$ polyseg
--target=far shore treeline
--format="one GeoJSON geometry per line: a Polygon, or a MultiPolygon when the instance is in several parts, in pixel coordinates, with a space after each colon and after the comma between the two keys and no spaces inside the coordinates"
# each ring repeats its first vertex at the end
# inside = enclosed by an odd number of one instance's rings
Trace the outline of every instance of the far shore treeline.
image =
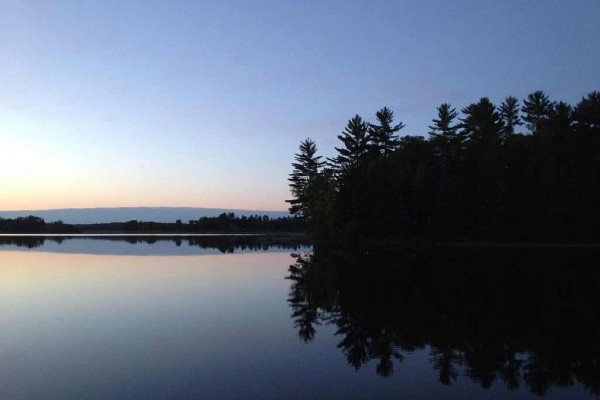
{"type": "Polygon", "coordinates": [[[0,233],[75,233],[79,232],[74,225],[66,224],[61,221],[51,222],[47,222],[42,218],[30,215],[25,217],[20,217],[12,219],[8,219],[0,218],[0,233]]]}
{"type": "Polygon", "coordinates": [[[185,223],[180,220],[170,223],[147,222],[134,220],[122,222],[91,224],[67,224],[60,221],[48,223],[41,218],[33,216],[21,217],[13,219],[0,219],[0,233],[233,233],[274,232],[280,233],[291,232],[306,232],[307,224],[303,219],[288,217],[271,218],[266,215],[237,216],[231,212],[221,214],[215,217],[202,217],[196,220],[191,220],[185,223]]]}
{"type": "Polygon", "coordinates": [[[536,91],[521,102],[512,95],[496,106],[486,97],[459,110],[447,103],[440,105],[425,136],[399,136],[405,124],[394,121],[394,114],[387,106],[376,112],[374,122],[368,122],[358,115],[353,117],[338,137],[340,141],[336,156],[325,160],[317,154],[317,145],[310,138],[301,142],[289,180],[293,198],[289,201],[291,213],[308,221],[315,237],[332,239],[421,238],[432,241],[546,241],[585,242],[600,241],[600,92],[592,91],[574,106],[561,101],[552,101],[543,91],[536,91]]]}

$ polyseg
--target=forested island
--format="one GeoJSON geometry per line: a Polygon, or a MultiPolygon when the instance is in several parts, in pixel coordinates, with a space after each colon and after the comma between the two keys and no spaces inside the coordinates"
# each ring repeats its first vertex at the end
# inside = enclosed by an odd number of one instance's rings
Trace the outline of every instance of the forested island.
{"type": "Polygon", "coordinates": [[[366,122],[359,114],[353,117],[339,136],[340,143],[335,157],[325,159],[317,154],[317,144],[309,138],[301,142],[289,180],[293,198],[289,201],[291,214],[307,220],[316,238],[347,240],[390,238],[408,239],[421,238],[428,241],[506,241],[600,242],[600,92],[594,90],[574,106],[562,101],[553,101],[541,90],[528,95],[521,105],[517,98],[509,96],[498,107],[485,97],[461,109],[460,113],[449,103],[440,104],[426,136],[398,135],[404,127],[403,122],[395,122],[393,112],[386,106],[375,113],[375,123],[366,122]]]}

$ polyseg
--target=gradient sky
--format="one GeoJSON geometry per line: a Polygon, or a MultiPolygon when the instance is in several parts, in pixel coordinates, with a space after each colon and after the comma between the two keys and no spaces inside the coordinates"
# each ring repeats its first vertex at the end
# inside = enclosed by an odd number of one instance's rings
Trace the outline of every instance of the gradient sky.
{"type": "Polygon", "coordinates": [[[117,206],[187,206],[283,210],[288,193],[287,176],[300,139],[313,137],[324,155],[331,155],[339,133],[356,112],[370,121],[377,110],[387,104],[406,125],[403,134],[424,134],[438,104],[449,101],[459,109],[485,95],[497,103],[509,94],[521,99],[534,90],[543,89],[553,98],[575,103],[586,93],[600,89],[600,0],[480,1],[124,1],[0,1],[0,210],[117,206]]]}

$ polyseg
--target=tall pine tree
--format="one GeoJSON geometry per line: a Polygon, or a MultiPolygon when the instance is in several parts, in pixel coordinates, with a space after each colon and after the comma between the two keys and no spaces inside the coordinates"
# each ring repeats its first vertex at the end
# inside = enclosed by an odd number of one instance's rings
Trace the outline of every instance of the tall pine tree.
{"type": "Polygon", "coordinates": [[[549,117],[550,113],[555,105],[551,102],[546,94],[542,91],[536,91],[528,95],[527,99],[523,102],[524,104],[521,110],[524,114],[523,118],[527,125],[527,126],[531,133],[536,134],[540,132],[544,123],[549,117]]]}
{"type": "Polygon", "coordinates": [[[352,119],[349,120],[342,134],[337,136],[344,146],[336,149],[338,156],[330,160],[334,170],[339,173],[343,173],[357,168],[364,158],[368,150],[368,131],[369,125],[359,115],[355,115],[352,119]]]}
{"type": "Polygon", "coordinates": [[[394,125],[393,116],[393,111],[387,107],[385,107],[375,113],[378,124],[370,124],[369,131],[369,135],[372,147],[380,154],[386,156],[392,152],[398,146],[399,142],[397,132],[401,130],[405,125],[401,122],[398,124],[394,125]]]}
{"type": "Polygon", "coordinates": [[[447,159],[450,158],[454,148],[460,145],[462,138],[458,134],[458,125],[454,124],[454,121],[458,115],[458,112],[447,103],[442,103],[437,109],[438,113],[438,117],[432,120],[433,124],[429,128],[429,136],[437,154],[443,156],[447,159]]]}
{"type": "Polygon", "coordinates": [[[451,105],[447,103],[443,103],[437,108],[438,114],[438,119],[432,119],[433,125],[429,126],[430,131],[429,134],[431,138],[443,138],[450,141],[456,137],[458,126],[452,124],[458,114],[455,109],[451,107],[451,105]]]}
{"type": "Polygon", "coordinates": [[[503,141],[504,141],[511,137],[515,132],[516,127],[522,125],[522,123],[519,114],[519,108],[518,99],[512,96],[508,96],[500,105],[499,110],[500,115],[503,126],[501,130],[501,134],[503,141]]]}
{"type": "Polygon", "coordinates": [[[498,145],[502,123],[500,115],[495,106],[487,97],[483,97],[478,103],[474,103],[462,109],[462,113],[466,116],[461,119],[462,123],[463,132],[471,146],[483,146],[498,145]]]}
{"type": "Polygon", "coordinates": [[[575,125],[579,133],[580,132],[589,132],[597,135],[600,134],[600,91],[593,91],[581,100],[574,109],[574,115],[575,125]]]}
{"type": "Polygon", "coordinates": [[[295,162],[292,163],[293,170],[288,179],[290,183],[290,190],[294,198],[290,200],[286,200],[290,205],[289,210],[291,214],[296,215],[310,221],[312,220],[315,201],[311,195],[311,185],[317,180],[319,173],[319,169],[325,164],[321,159],[322,157],[316,155],[317,151],[316,143],[308,137],[299,144],[299,153],[295,154],[295,162]]]}

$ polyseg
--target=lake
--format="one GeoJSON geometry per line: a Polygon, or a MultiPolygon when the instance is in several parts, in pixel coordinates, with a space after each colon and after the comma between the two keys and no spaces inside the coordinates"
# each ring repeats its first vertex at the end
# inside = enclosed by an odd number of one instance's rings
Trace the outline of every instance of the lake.
{"type": "Polygon", "coordinates": [[[596,248],[520,248],[452,247],[352,250],[264,240],[259,237],[16,237],[2,236],[0,246],[0,399],[453,399],[474,398],[497,399],[579,399],[600,397],[600,250],[596,248]]]}

